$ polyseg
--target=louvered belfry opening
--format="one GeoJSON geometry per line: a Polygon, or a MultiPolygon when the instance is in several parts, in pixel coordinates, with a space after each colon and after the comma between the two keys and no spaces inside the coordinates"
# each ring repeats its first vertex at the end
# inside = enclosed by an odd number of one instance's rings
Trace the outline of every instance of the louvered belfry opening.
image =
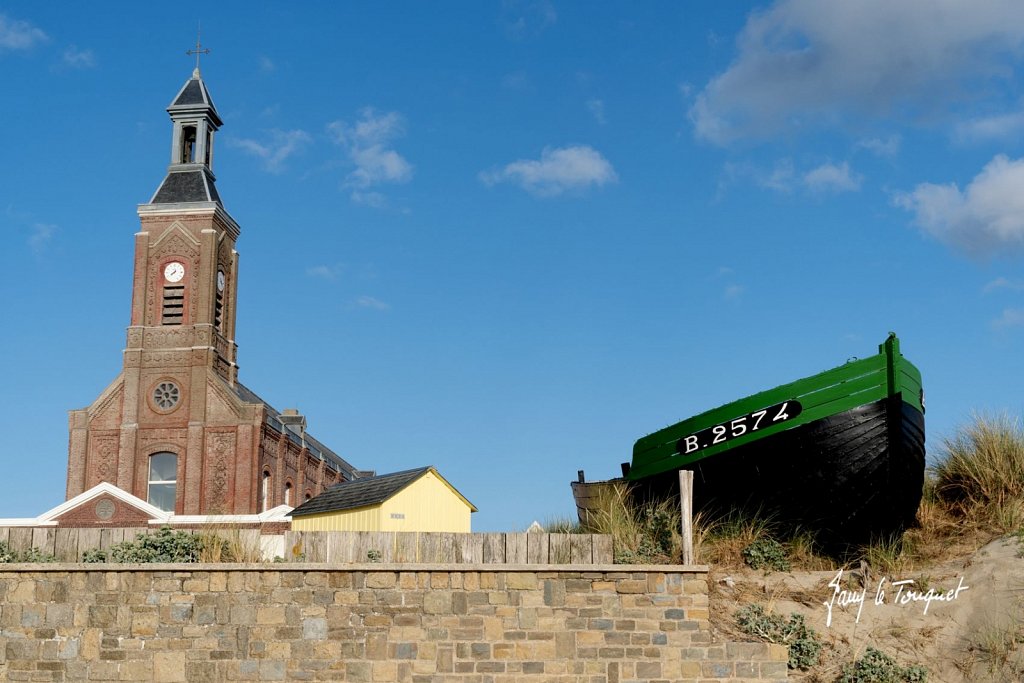
{"type": "Polygon", "coordinates": [[[183,322],[184,298],[184,285],[165,285],[163,289],[163,303],[161,325],[181,325],[183,322]]]}
{"type": "Polygon", "coordinates": [[[223,333],[222,321],[223,319],[223,291],[217,290],[215,296],[215,302],[214,321],[215,329],[219,332],[223,333]]]}

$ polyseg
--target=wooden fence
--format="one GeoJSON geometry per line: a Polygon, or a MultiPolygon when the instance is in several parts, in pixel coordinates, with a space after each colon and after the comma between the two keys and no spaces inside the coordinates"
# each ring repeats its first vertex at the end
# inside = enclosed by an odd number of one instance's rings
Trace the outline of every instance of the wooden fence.
{"type": "Polygon", "coordinates": [[[501,564],[575,564],[580,565],[611,564],[613,560],[612,540],[610,535],[564,534],[535,532],[517,533],[450,533],[394,532],[306,531],[287,531],[284,547],[287,562],[301,558],[305,561],[339,563],[380,562],[384,563],[501,564]]]}
{"type": "MultiPolygon", "coordinates": [[[[265,560],[278,555],[289,562],[363,563],[520,564],[571,564],[580,565],[613,564],[612,540],[608,535],[525,533],[464,533],[311,531],[288,531],[282,537],[260,536],[258,529],[220,530],[216,532],[245,548],[263,548],[265,560]]],[[[109,550],[114,544],[134,540],[139,533],[155,533],[157,528],[58,528],[0,527],[0,541],[16,551],[24,551],[34,548],[63,562],[79,562],[86,551],[94,549],[109,550]]],[[[181,529],[188,533],[205,533],[201,530],[181,529]]]]}
{"type": "MultiPolygon", "coordinates": [[[[159,527],[139,528],[118,528],[0,527],[0,543],[6,543],[12,551],[24,551],[34,548],[45,554],[54,556],[59,562],[79,562],[86,551],[96,549],[108,550],[113,546],[124,541],[132,541],[140,534],[152,534],[158,531],[159,527]]],[[[259,529],[241,529],[231,530],[217,529],[216,533],[237,542],[241,548],[261,548],[261,538],[259,529]]],[[[205,533],[201,530],[179,529],[186,533],[205,533]]]]}

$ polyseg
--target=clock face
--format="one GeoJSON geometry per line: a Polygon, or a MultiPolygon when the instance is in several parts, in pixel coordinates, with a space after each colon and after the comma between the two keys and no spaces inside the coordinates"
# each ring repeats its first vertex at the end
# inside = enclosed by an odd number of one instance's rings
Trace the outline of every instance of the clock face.
{"type": "Polygon", "coordinates": [[[169,282],[175,283],[180,281],[183,277],[185,272],[184,265],[179,262],[169,262],[164,269],[164,277],[169,282]]]}
{"type": "Polygon", "coordinates": [[[216,283],[218,291],[223,292],[225,287],[225,276],[223,271],[218,271],[217,276],[217,281],[216,283]]]}

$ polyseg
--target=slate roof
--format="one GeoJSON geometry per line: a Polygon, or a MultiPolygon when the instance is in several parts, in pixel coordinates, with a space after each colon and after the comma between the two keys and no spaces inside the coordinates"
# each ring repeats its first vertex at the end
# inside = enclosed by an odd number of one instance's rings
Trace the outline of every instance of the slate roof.
{"type": "Polygon", "coordinates": [[[172,115],[177,112],[205,111],[218,126],[223,125],[207,88],[198,71],[194,71],[191,79],[186,82],[176,96],[167,110],[172,115]]]}
{"type": "Polygon", "coordinates": [[[434,469],[432,465],[388,474],[361,478],[334,485],[319,495],[301,504],[290,513],[292,517],[318,513],[333,512],[380,504],[389,499],[421,476],[434,469]]]}
{"type": "MultiPolygon", "coordinates": [[[[280,412],[252,391],[240,383],[236,383],[232,388],[237,396],[244,402],[262,404],[265,408],[265,421],[273,428],[278,431],[299,447],[303,446],[303,436],[297,433],[279,420],[280,412]]],[[[348,479],[353,479],[361,475],[360,471],[333,451],[306,432],[304,436],[305,444],[309,452],[314,456],[328,461],[348,479]]]]}
{"type": "Polygon", "coordinates": [[[172,171],[168,173],[151,200],[150,204],[159,204],[189,202],[215,202],[221,205],[221,201],[212,177],[205,168],[185,171],[172,171]]]}

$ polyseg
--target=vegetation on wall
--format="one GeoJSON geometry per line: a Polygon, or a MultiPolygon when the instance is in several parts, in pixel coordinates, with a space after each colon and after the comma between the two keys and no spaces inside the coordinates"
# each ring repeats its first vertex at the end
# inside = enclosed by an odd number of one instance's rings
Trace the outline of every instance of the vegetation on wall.
{"type": "Polygon", "coordinates": [[[98,549],[87,551],[83,554],[83,562],[89,563],[112,562],[117,563],[232,562],[251,562],[260,560],[258,548],[249,548],[240,542],[237,533],[233,536],[215,532],[193,534],[187,531],[173,530],[165,524],[154,534],[139,533],[133,541],[125,541],[111,547],[109,551],[98,549]]]}
{"type": "Polygon", "coordinates": [[[6,542],[0,542],[0,563],[46,563],[55,562],[56,558],[52,555],[43,552],[36,548],[32,548],[22,551],[12,550],[6,542]]]}

